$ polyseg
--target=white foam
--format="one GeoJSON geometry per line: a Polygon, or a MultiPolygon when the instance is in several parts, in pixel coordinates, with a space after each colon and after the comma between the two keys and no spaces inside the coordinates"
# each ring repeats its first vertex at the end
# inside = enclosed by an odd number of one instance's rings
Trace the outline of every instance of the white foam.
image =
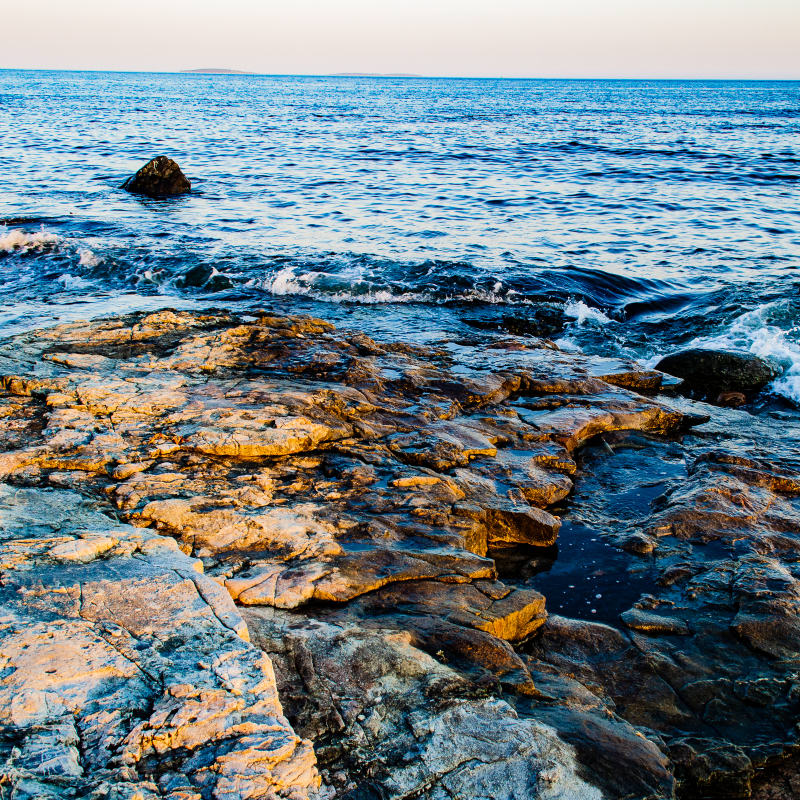
{"type": "Polygon", "coordinates": [[[90,288],[94,288],[94,284],[92,282],[78,276],[72,275],[68,273],[61,274],[57,280],[64,286],[65,290],[78,290],[90,288]]]}
{"type": "Polygon", "coordinates": [[[95,267],[102,263],[102,259],[97,256],[89,248],[84,248],[79,251],[79,265],[90,268],[95,267]]]}
{"type": "Polygon", "coordinates": [[[565,316],[575,319],[579,325],[583,325],[588,321],[603,325],[612,322],[610,318],[600,310],[588,305],[580,300],[565,303],[564,310],[565,316]]]}
{"type": "Polygon", "coordinates": [[[388,290],[368,290],[362,293],[340,292],[330,295],[325,296],[324,299],[329,299],[339,302],[353,302],[365,304],[413,303],[414,302],[426,302],[424,295],[411,292],[396,294],[388,290]]]}
{"type": "Polygon", "coordinates": [[[328,275],[320,271],[297,272],[293,266],[287,266],[263,281],[262,285],[265,290],[275,295],[302,295],[325,301],[373,304],[424,302],[429,298],[423,293],[407,292],[395,293],[388,289],[372,289],[368,281],[363,278],[359,271],[350,275],[337,275],[335,279],[349,278],[350,289],[335,291],[323,291],[321,285],[328,275]]]}
{"type": "Polygon", "coordinates": [[[294,266],[289,266],[280,270],[263,282],[264,289],[274,295],[284,295],[297,294],[306,295],[311,293],[311,287],[315,281],[322,273],[313,271],[296,275],[294,266]]]}
{"type": "Polygon", "coordinates": [[[449,297],[449,300],[472,302],[480,302],[492,304],[511,304],[530,305],[531,301],[524,300],[516,290],[509,290],[503,291],[503,284],[497,281],[491,289],[475,288],[462,294],[449,297]]]}
{"type": "Polygon", "coordinates": [[[582,353],[583,351],[581,347],[572,339],[568,337],[561,337],[561,338],[554,340],[554,344],[561,350],[574,353],[582,353]]]}
{"type": "Polygon", "coordinates": [[[311,270],[304,272],[291,265],[283,268],[260,281],[261,288],[274,295],[303,295],[322,301],[367,304],[437,303],[454,302],[477,302],[493,304],[532,304],[514,290],[504,290],[502,282],[497,281],[488,289],[476,287],[463,292],[447,294],[426,290],[409,290],[386,288],[376,288],[361,265],[353,265],[334,274],[311,270]],[[336,288],[345,282],[346,288],[336,288]]]}
{"type": "Polygon", "coordinates": [[[3,232],[0,236],[0,252],[5,252],[20,251],[25,252],[36,249],[40,250],[48,247],[53,246],[59,242],[59,237],[54,234],[47,233],[43,230],[35,233],[29,234],[20,229],[15,229],[7,230],[3,228],[3,232]]]}

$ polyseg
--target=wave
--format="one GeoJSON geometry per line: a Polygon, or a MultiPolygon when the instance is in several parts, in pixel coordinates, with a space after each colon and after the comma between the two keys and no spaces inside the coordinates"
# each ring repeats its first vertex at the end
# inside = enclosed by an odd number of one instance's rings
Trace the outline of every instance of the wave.
{"type": "Polygon", "coordinates": [[[482,303],[512,305],[525,305],[547,302],[567,303],[566,314],[582,323],[591,318],[594,322],[607,323],[613,318],[627,318],[626,309],[636,302],[647,304],[669,303],[669,297],[680,297],[679,303],[685,303],[689,295],[685,286],[674,281],[636,277],[580,267],[553,269],[510,259],[491,268],[479,268],[467,262],[440,260],[406,262],[366,255],[342,253],[311,257],[285,257],[251,283],[270,295],[299,295],[322,301],[362,303],[428,303],[439,304],[482,303]]]}
{"type": "Polygon", "coordinates": [[[294,251],[268,254],[260,247],[201,249],[196,242],[179,237],[157,248],[128,241],[117,243],[96,237],[86,238],[0,228],[0,256],[23,254],[5,274],[3,292],[17,299],[72,303],[94,293],[166,296],[191,302],[263,303],[265,295],[344,305],[422,305],[448,307],[453,316],[464,319],[478,306],[485,306],[485,315],[503,316],[511,306],[518,317],[536,316],[533,308],[542,304],[557,307],[563,316],[562,346],[592,352],[642,359],[680,347],[702,345],[749,351],[780,363],[785,372],[770,388],[800,406],[800,299],[786,298],[787,287],[764,280],[735,286],[718,275],[709,277],[705,285],[683,278],[645,277],[580,266],[554,267],[539,260],[522,260],[505,253],[489,266],[454,259],[404,260],[362,253],[294,251]],[[743,313],[756,297],[761,305],[743,313]]]}
{"type": "Polygon", "coordinates": [[[603,325],[612,322],[611,318],[601,310],[588,305],[580,300],[565,303],[564,308],[565,317],[575,319],[578,325],[582,325],[589,321],[603,325]]]}
{"type": "Polygon", "coordinates": [[[79,266],[93,268],[98,266],[102,263],[102,259],[95,254],[90,248],[82,248],[78,250],[79,258],[79,266]]]}
{"type": "Polygon", "coordinates": [[[73,275],[69,273],[62,273],[56,280],[63,286],[66,291],[79,292],[84,290],[96,288],[94,283],[79,276],[73,275]]]}

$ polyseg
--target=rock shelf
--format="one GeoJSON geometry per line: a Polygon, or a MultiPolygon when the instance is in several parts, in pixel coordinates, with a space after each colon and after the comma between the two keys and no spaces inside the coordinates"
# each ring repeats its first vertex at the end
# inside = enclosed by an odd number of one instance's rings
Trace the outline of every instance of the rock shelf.
{"type": "Polygon", "coordinates": [[[626,363],[563,352],[545,339],[496,339],[465,362],[446,341],[439,350],[379,341],[310,317],[162,312],[67,325],[16,337],[0,346],[0,531],[3,600],[1,709],[3,724],[1,785],[23,797],[214,798],[561,798],[769,797],[775,786],[796,783],[800,657],[800,456],[791,419],[779,451],[746,411],[708,407],[661,393],[661,374],[626,363]],[[549,614],[535,576],[498,575],[497,562],[513,553],[556,546],[563,512],[590,525],[635,563],[649,558],[655,582],[613,625],[549,614]],[[620,493],[653,480],[648,467],[665,447],[688,465],[645,502],[621,510],[620,493]],[[635,457],[625,486],[613,486],[613,458],[620,453],[646,453],[637,472],[635,457]]]}

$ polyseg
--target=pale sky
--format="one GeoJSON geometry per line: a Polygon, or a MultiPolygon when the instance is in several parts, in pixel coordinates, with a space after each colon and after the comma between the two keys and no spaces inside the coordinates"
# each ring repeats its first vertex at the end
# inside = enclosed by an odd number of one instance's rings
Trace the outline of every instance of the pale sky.
{"type": "Polygon", "coordinates": [[[268,73],[309,74],[368,72],[460,76],[561,77],[800,78],[800,0],[285,0],[0,0],[0,67],[177,71],[185,68],[222,67],[268,73]]]}

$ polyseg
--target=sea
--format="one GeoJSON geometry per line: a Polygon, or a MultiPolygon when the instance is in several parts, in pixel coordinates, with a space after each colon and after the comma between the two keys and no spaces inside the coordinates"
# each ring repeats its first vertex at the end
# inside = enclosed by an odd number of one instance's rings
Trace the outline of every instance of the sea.
{"type": "Polygon", "coordinates": [[[515,332],[544,308],[564,322],[551,336],[566,349],[627,357],[651,366],[668,353],[693,345],[731,348],[772,358],[784,372],[768,389],[766,409],[796,409],[800,398],[800,82],[450,79],[19,71],[0,72],[0,338],[56,323],[142,309],[213,308],[310,313],[378,337],[430,344],[445,341],[480,342],[486,331],[515,332]],[[157,154],[174,158],[192,182],[192,193],[163,201],[130,195],[119,184],[157,154]]]}

